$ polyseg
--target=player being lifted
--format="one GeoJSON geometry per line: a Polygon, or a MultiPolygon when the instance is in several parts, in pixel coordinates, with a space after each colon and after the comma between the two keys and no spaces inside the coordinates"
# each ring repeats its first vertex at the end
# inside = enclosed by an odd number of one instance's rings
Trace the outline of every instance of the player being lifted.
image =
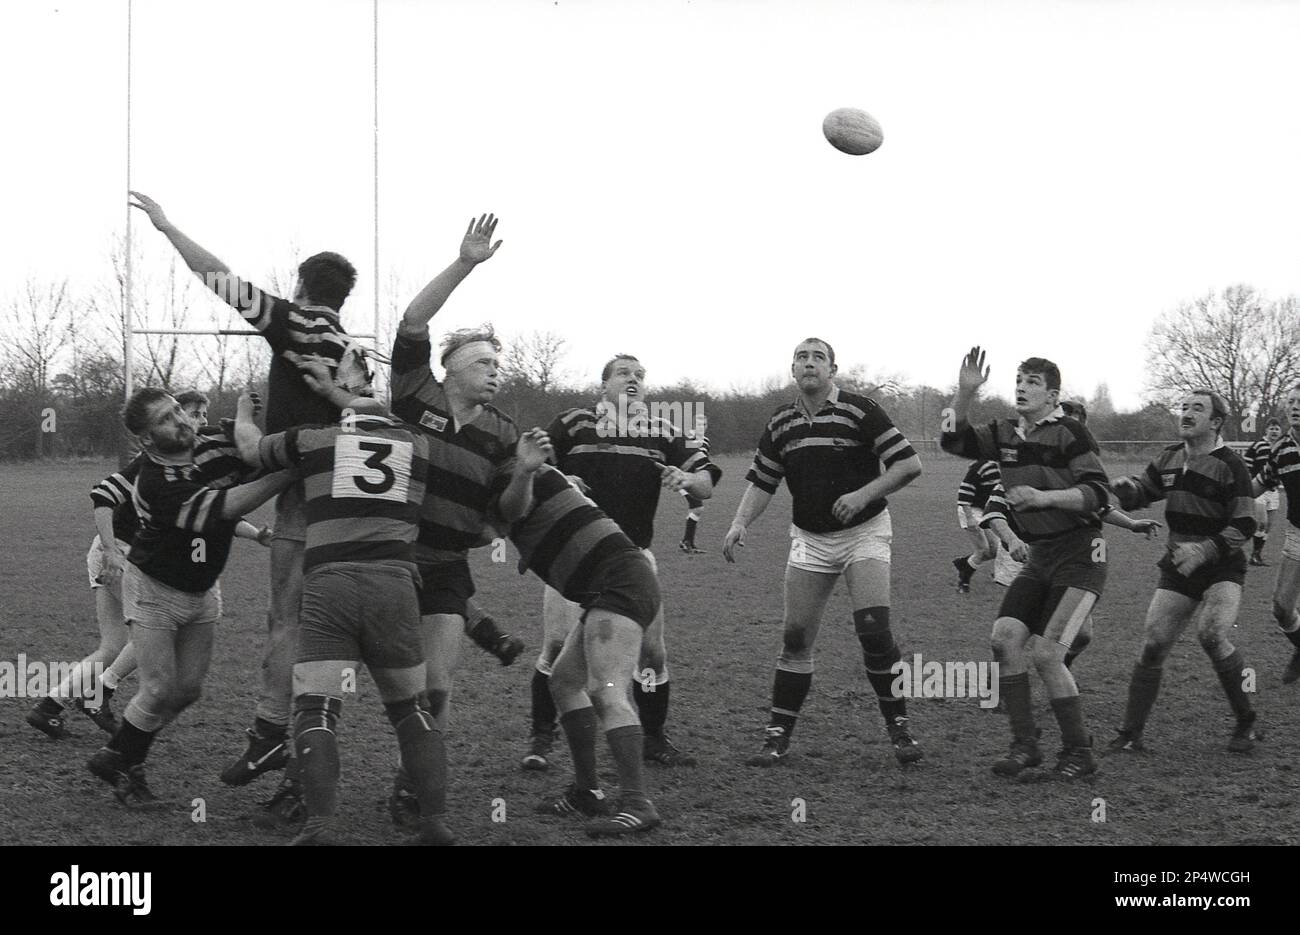
{"type": "MultiPolygon", "coordinates": [[[[601,401],[595,406],[568,410],[557,416],[548,429],[558,467],[565,474],[581,480],[583,492],[645,552],[653,569],[657,565],[652,552],[653,524],[662,486],[705,501],[722,475],[701,446],[689,444],[677,427],[662,419],[649,419],[644,400],[645,369],[633,355],[618,354],[602,368],[601,401]]],[[[664,610],[661,603],[656,617],[645,633],[633,692],[644,734],[644,758],[666,766],[690,766],[696,761],[676,748],[665,732],[671,687],[666,655],[664,610]]],[[[532,730],[529,753],[521,761],[525,769],[546,769],[557,714],[547,682],[551,666],[582,613],[578,602],[563,598],[553,587],[544,593],[544,640],[532,681],[530,718],[532,730]]]]}
{"type": "Polygon", "coordinates": [[[125,805],[147,807],[158,803],[145,781],[143,765],[156,734],[198,698],[211,658],[215,624],[222,614],[219,584],[239,518],[286,488],[293,480],[287,471],[238,485],[245,472],[233,442],[221,429],[196,432],[176,401],[163,390],[146,387],[134,393],[123,411],[123,420],[145,454],[134,487],[134,504],[141,524],[132,544],[122,582],[123,614],[131,628],[140,684],[110,742],[88,761],[91,772],[114,787],[115,796],[125,805]]]}
{"type": "Polygon", "coordinates": [[[1091,738],[1085,726],[1077,686],[1063,659],[1103,590],[1106,574],[1105,546],[1098,511],[1108,503],[1107,478],[1087,429],[1064,414],[1058,403],[1061,383],[1058,366],[1044,358],[1029,358],[1016,371],[1015,407],[1020,418],[999,420],[977,428],[968,422],[969,409],[989,374],[983,350],[975,346],[963,360],[949,423],[941,435],[942,449],[964,458],[998,461],[1009,505],[1013,507],[1020,537],[1029,545],[1026,564],[1005,595],[992,634],[993,653],[999,665],[999,692],[1010,719],[1012,742],[1008,755],[992,767],[997,775],[1015,776],[1042,763],[1030,692],[1028,667],[1032,663],[1042,678],[1061,731],[1063,748],[1053,771],[1026,774],[1025,778],[1073,779],[1096,771],[1091,738]]]}
{"type": "MultiPolygon", "coordinates": [[[[1273,452],[1272,471],[1285,491],[1287,503],[1285,540],[1272,598],[1272,613],[1281,631],[1296,649],[1282,675],[1282,682],[1289,685],[1300,679],[1300,617],[1297,613],[1297,602],[1300,598],[1300,384],[1288,392],[1286,407],[1289,430],[1280,440],[1273,452]]],[[[1266,486],[1270,478],[1257,478],[1257,489],[1266,486]]]]}
{"type": "Polygon", "coordinates": [[[1268,534],[1273,525],[1273,517],[1279,506],[1278,483],[1274,473],[1268,469],[1274,450],[1282,439],[1282,426],[1278,419],[1270,418],[1266,425],[1264,436],[1254,442],[1247,451],[1245,458],[1251,477],[1265,477],[1263,491],[1256,499],[1255,515],[1256,525],[1253,541],[1253,549],[1249,561],[1251,565],[1266,566],[1263,556],[1268,534]]]}
{"type": "Polygon", "coordinates": [[[1180,443],[1167,447],[1150,463],[1143,474],[1116,479],[1111,486],[1124,508],[1141,508],[1164,498],[1169,534],[1166,553],[1157,565],[1162,573],[1146,614],[1144,644],[1131,678],[1123,726],[1108,747],[1113,751],[1143,749],[1143,731],[1159,690],[1163,663],[1188,622],[1199,613],[1196,633],[1225,691],[1237,723],[1228,747],[1232,752],[1248,752],[1254,747],[1256,715],[1243,688],[1245,661],[1230,640],[1230,631],[1236,626],[1247,562],[1243,549],[1255,527],[1251,479],[1243,460],[1223,443],[1220,432],[1228,414],[1225,400],[1210,390],[1197,390],[1183,397],[1179,425],[1180,443]]]}
{"type": "MultiPolygon", "coordinates": [[[[154,200],[134,191],[132,206],[144,211],[157,230],[164,234],[191,270],[266,339],[272,351],[266,406],[266,431],[275,433],[303,424],[337,424],[339,407],[309,389],[289,355],[310,355],[327,361],[331,379],[349,397],[372,395],[371,380],[362,349],[345,331],[340,320],[340,309],[356,283],[357,272],[349,261],[337,253],[323,251],[300,263],[291,301],[259,290],[232,273],[224,263],[177,228],[154,200]]],[[[301,484],[295,484],[278,497],[270,559],[270,602],[261,672],[261,689],[245,753],[221,771],[222,782],[242,786],[267,771],[285,768],[289,759],[288,731],[292,700],[292,667],[301,592],[305,525],[301,484]]]]}
{"type": "Polygon", "coordinates": [[[862,648],[864,664],[899,763],[918,761],[923,755],[909,728],[905,699],[893,696],[894,666],[901,656],[891,628],[890,603],[891,521],[885,498],[921,476],[921,462],[909,443],[873,399],[842,391],[832,380],[837,370],[833,348],[821,338],[808,338],[795,347],[791,369],[800,396],[774,413],[763,432],[747,479],[748,485],[723,544],[724,558],[734,563],[736,546],[743,546],[746,530],[767,507],[784,477],[793,501],[792,544],[785,572],[783,645],[774,673],[771,712],[763,748],[747,761],[752,766],[771,766],[786,757],[795,724],[811,685],[814,668],[813,648],[827,602],[841,575],[849,587],[855,631],[862,648]]]}

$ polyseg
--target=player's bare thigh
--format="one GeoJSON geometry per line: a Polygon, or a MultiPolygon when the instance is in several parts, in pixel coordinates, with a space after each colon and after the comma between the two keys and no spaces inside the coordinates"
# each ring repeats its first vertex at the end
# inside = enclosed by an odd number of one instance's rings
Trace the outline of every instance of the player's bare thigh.
{"type": "Polygon", "coordinates": [[[464,630],[464,618],[457,614],[438,613],[421,616],[421,631],[427,681],[426,687],[431,690],[450,691],[454,672],[460,659],[464,630]]]}
{"type": "Polygon", "coordinates": [[[1167,589],[1157,589],[1150,602],[1144,624],[1144,641],[1141,651],[1141,663],[1148,666],[1158,666],[1162,664],[1168,653],[1196,612],[1199,603],[1190,597],[1167,589]]]}
{"type": "Polygon", "coordinates": [[[1223,581],[1211,585],[1204,594],[1197,620],[1197,636],[1200,643],[1216,660],[1228,658],[1235,648],[1231,640],[1231,634],[1237,623],[1242,597],[1242,585],[1232,581],[1223,581]]]}
{"type": "Polygon", "coordinates": [[[1280,621],[1289,617],[1295,610],[1300,594],[1300,561],[1283,555],[1279,563],[1273,594],[1274,615],[1280,621]]]}
{"type": "Polygon", "coordinates": [[[860,610],[871,607],[890,607],[890,563],[875,559],[866,559],[850,563],[843,572],[848,587],[853,610],[860,610]]]}
{"type": "Polygon", "coordinates": [[[813,572],[787,565],[784,583],[784,629],[785,653],[799,655],[811,652],[819,629],[826,605],[840,575],[832,572],[813,572]]]}

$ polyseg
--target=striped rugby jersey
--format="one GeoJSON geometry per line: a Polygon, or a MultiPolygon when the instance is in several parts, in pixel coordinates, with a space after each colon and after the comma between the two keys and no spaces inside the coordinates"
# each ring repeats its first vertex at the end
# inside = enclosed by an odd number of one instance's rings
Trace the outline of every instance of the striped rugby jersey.
{"type": "Polygon", "coordinates": [[[662,488],[661,466],[675,466],[688,473],[707,471],[716,485],[723,473],[709,460],[706,447],[694,443],[667,420],[643,418],[625,426],[627,434],[618,434],[618,421],[604,412],[605,407],[574,409],[559,413],[548,429],[558,467],[564,474],[579,476],[589,486],[591,499],[639,548],[649,548],[653,538],[654,520],[662,488]]]}
{"type": "Polygon", "coordinates": [[[429,439],[414,427],[379,415],[359,415],[349,419],[346,425],[298,427],[260,439],[258,451],[262,466],[269,470],[297,467],[302,475],[305,499],[306,537],[303,570],[329,562],[413,561],[412,546],[416,538],[428,469],[429,439]]]}
{"type": "MultiPolygon", "coordinates": [[[[1004,487],[1028,486],[1041,490],[1081,489],[1084,494],[1084,512],[1076,513],[1058,509],[1018,511],[1014,514],[1019,537],[1028,543],[1052,538],[1079,528],[1101,529],[1100,511],[1109,504],[1108,479],[1099,458],[1095,441],[1084,426],[1057,407],[1051,414],[1035,423],[1023,435],[1016,419],[997,420],[978,427],[968,424],[953,432],[943,432],[940,439],[942,450],[961,457],[997,461],[1004,487]]],[[[986,521],[1010,516],[1010,507],[1000,496],[994,495],[985,506],[986,521]]]]}
{"type": "Polygon", "coordinates": [[[414,555],[419,562],[446,561],[462,557],[467,549],[486,544],[492,538],[486,526],[490,501],[506,489],[514,468],[519,432],[513,420],[488,404],[472,422],[457,427],[444,388],[430,370],[431,346],[427,330],[417,338],[399,331],[393,347],[391,378],[392,411],[399,419],[422,430],[429,444],[425,499],[421,507],[419,532],[414,555]]]}
{"type": "Polygon", "coordinates": [[[545,464],[533,479],[533,503],[529,512],[509,528],[509,536],[520,553],[519,572],[530,570],[569,600],[581,603],[593,593],[591,581],[594,571],[614,553],[638,548],[631,539],[589,499],[570,483],[561,471],[545,464]]]}
{"type": "Polygon", "coordinates": [[[1269,470],[1273,457],[1273,448],[1265,438],[1261,438],[1253,443],[1246,451],[1244,457],[1249,473],[1252,477],[1259,477],[1269,490],[1276,489],[1277,483],[1273,476],[1274,471],[1269,470]]]}
{"type": "Polygon", "coordinates": [[[138,453],[122,471],[108,475],[92,487],[90,497],[94,508],[106,507],[113,510],[112,521],[114,538],[130,544],[139,527],[139,519],[134,507],[133,490],[142,464],[146,457],[143,453],[138,453]]]}
{"type": "Polygon", "coordinates": [[[1122,505],[1140,508],[1162,499],[1166,500],[1165,518],[1169,529],[1168,545],[1212,541],[1217,548],[1220,560],[1227,560],[1251,538],[1256,526],[1251,481],[1245,461],[1221,441],[1207,454],[1191,456],[1182,442],[1168,446],[1148,465],[1144,473],[1130,478],[1138,487],[1136,493],[1124,495],[1122,505]]]}
{"type": "Polygon", "coordinates": [[[322,356],[330,361],[333,382],[355,396],[373,396],[372,375],[367,368],[363,347],[345,332],[336,311],[325,306],[302,306],[249,286],[233,276],[215,291],[267,340],[273,353],[269,374],[266,407],[266,431],[272,434],[297,425],[337,423],[340,414],[338,409],[307,386],[296,366],[283,356],[285,351],[322,356]]]}
{"type": "Polygon", "coordinates": [[[1300,528],[1300,440],[1293,429],[1282,437],[1277,447],[1273,449],[1273,468],[1286,494],[1287,504],[1287,520],[1293,526],[1300,528]]]}
{"type": "Polygon", "coordinates": [[[969,506],[976,509],[983,509],[994,492],[999,486],[1001,478],[997,463],[992,460],[982,462],[972,462],[958,487],[957,502],[958,506],[969,506]]]}
{"type": "Polygon", "coordinates": [[[873,398],[842,391],[835,383],[821,409],[810,419],[799,398],[779,408],[768,421],[746,479],[765,493],[774,494],[784,477],[793,499],[793,523],[800,529],[815,533],[825,533],[862,524],[880,513],[888,506],[885,497],[871,502],[846,524],[840,524],[830,512],[840,496],[854,491],[879,477],[886,469],[915,456],[915,450],[873,398]]]}
{"type": "Polygon", "coordinates": [[[134,484],[133,501],[140,523],[127,559],[147,575],[175,589],[196,593],[207,591],[216,583],[227,561],[238,518],[227,520],[221,516],[227,489],[242,482],[251,473],[240,460],[236,446],[223,428],[207,427],[198,430],[192,461],[185,465],[163,464],[145,455],[134,484]]]}

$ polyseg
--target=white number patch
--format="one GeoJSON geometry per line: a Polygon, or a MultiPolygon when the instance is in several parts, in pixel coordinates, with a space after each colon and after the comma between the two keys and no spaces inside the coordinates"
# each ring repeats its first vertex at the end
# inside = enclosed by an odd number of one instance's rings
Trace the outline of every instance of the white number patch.
{"type": "Polygon", "coordinates": [[[412,442],[358,434],[340,434],[335,438],[333,482],[331,493],[332,498],[371,498],[403,502],[407,500],[413,456],[412,442]]]}

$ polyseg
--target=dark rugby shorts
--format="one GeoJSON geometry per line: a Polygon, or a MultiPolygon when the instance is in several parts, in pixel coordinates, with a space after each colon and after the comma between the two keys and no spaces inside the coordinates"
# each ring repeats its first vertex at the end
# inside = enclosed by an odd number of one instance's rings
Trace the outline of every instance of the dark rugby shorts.
{"type": "Polygon", "coordinates": [[[1171,554],[1168,550],[1157,565],[1161,572],[1157,588],[1172,591],[1196,601],[1200,601],[1210,586],[1222,582],[1231,582],[1240,586],[1244,584],[1247,567],[1247,560],[1244,551],[1235,550],[1227,561],[1220,560],[1195,569],[1190,575],[1184,576],[1175,569],[1171,554]]]}
{"type": "Polygon", "coordinates": [[[305,573],[299,617],[300,627],[297,661],[359,660],[372,668],[408,668],[424,664],[417,593],[418,580],[415,565],[398,561],[374,562],[329,562],[314,567],[305,573]]]}
{"type": "Polygon", "coordinates": [[[571,597],[588,612],[599,608],[631,619],[644,629],[649,627],[658,613],[661,598],[656,574],[649,558],[639,549],[619,551],[607,558],[593,571],[588,588],[582,593],[571,597]]]}
{"type": "Polygon", "coordinates": [[[418,569],[421,581],[419,592],[419,610],[421,615],[448,614],[467,617],[467,603],[476,591],[467,559],[461,559],[418,564],[418,569]]]}
{"type": "Polygon", "coordinates": [[[1035,635],[1042,636],[1063,595],[1071,587],[1090,592],[1100,598],[1106,581],[1107,566],[1105,561],[1094,561],[1098,540],[1103,538],[1100,530],[1083,527],[1049,539],[1029,544],[1029,558],[1005,594],[999,612],[999,617],[1010,617],[1020,621],[1035,635]]]}

